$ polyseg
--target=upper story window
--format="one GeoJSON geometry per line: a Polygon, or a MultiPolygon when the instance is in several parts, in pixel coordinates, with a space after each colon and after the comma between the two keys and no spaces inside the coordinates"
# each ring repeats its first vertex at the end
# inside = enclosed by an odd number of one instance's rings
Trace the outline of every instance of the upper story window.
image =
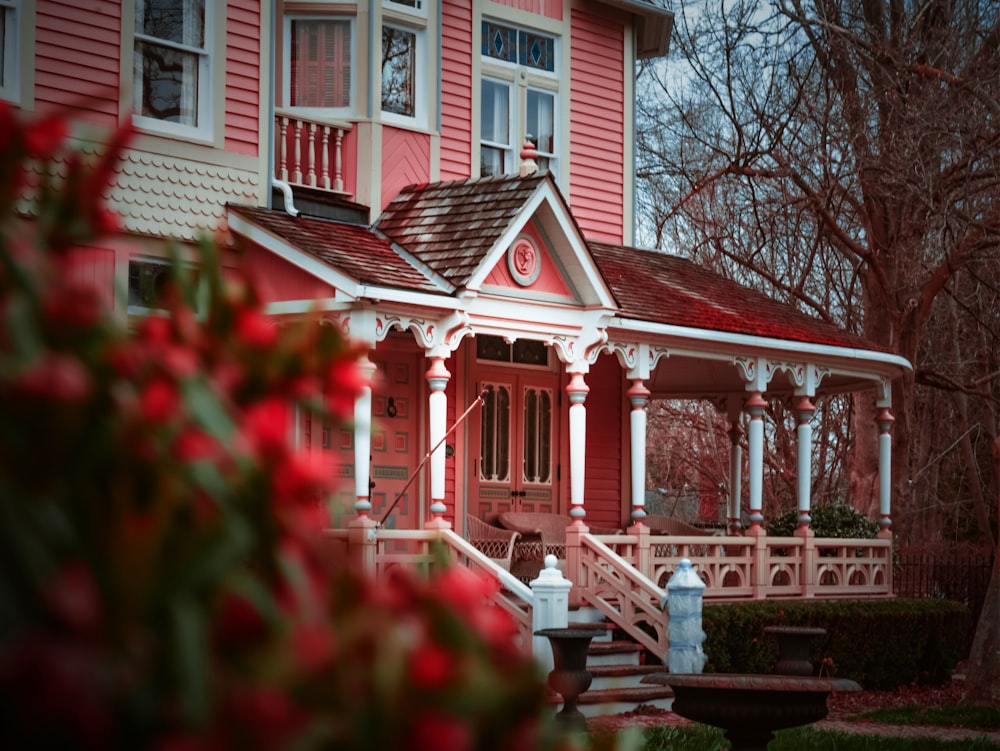
{"type": "Polygon", "coordinates": [[[393,0],[384,0],[384,22],[382,28],[381,61],[381,111],[386,121],[420,125],[426,120],[427,98],[425,51],[426,25],[426,6],[419,0],[400,2],[393,0]]]}
{"type": "Polygon", "coordinates": [[[334,17],[308,18],[288,17],[287,21],[287,69],[289,73],[287,104],[292,107],[317,108],[347,112],[352,106],[354,42],[354,20],[334,17]]]}
{"type": "Polygon", "coordinates": [[[15,101],[19,98],[20,59],[20,31],[19,0],[0,0],[0,58],[0,97],[15,101]]]}
{"type": "Polygon", "coordinates": [[[210,43],[211,36],[212,0],[136,0],[134,48],[134,112],[144,126],[181,134],[207,133],[211,127],[210,116],[211,86],[210,77],[212,54],[210,43]]]}
{"type": "Polygon", "coordinates": [[[396,7],[410,9],[419,13],[426,14],[427,4],[424,0],[383,0],[383,6],[390,8],[396,7]]]}
{"type": "Polygon", "coordinates": [[[547,35],[487,20],[482,23],[481,139],[480,146],[481,176],[516,173],[518,166],[517,158],[525,138],[531,136],[538,152],[539,171],[557,173],[557,118],[559,85],[557,59],[557,39],[547,35]]]}

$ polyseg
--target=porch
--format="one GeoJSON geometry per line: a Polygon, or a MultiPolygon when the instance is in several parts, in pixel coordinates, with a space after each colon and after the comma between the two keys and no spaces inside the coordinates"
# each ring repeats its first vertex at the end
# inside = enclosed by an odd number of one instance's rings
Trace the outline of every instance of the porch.
{"type": "MultiPolygon", "coordinates": [[[[892,539],[886,531],[876,539],[846,539],[816,538],[807,527],[790,537],[774,537],[758,532],[721,536],[654,534],[641,522],[617,534],[592,534],[583,522],[574,520],[566,530],[564,576],[571,582],[570,605],[595,609],[644,648],[663,659],[669,647],[666,612],[661,608],[668,580],[682,559],[688,558],[705,583],[704,601],[715,602],[768,599],[892,597],[892,539]]],[[[518,625],[521,644],[528,650],[532,642],[534,597],[532,589],[456,532],[445,518],[436,517],[422,530],[388,530],[364,514],[344,528],[325,530],[325,541],[355,568],[379,579],[394,567],[430,567],[443,549],[454,564],[464,565],[495,578],[501,587],[495,604],[510,613],[518,625]]]]}

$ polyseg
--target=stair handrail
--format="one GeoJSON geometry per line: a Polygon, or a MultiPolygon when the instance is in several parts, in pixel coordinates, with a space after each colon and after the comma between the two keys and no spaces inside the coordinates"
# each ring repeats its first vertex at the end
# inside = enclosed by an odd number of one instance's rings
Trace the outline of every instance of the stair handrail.
{"type": "Polygon", "coordinates": [[[534,594],[531,588],[515,577],[480,551],[452,529],[442,529],[438,538],[449,547],[452,553],[465,558],[476,565],[473,567],[485,571],[499,581],[501,588],[494,598],[497,605],[510,614],[516,623],[523,642],[522,646],[527,650],[531,649],[532,612],[534,605],[534,594]]]}
{"type": "Polygon", "coordinates": [[[667,592],[590,533],[580,535],[581,550],[579,575],[584,578],[576,583],[583,600],[594,607],[637,642],[661,659],[665,659],[669,648],[668,629],[668,615],[661,606],[667,592]],[[654,633],[655,637],[641,626],[647,625],[654,633]],[[618,608],[613,604],[616,599],[619,603],[618,608]]]}

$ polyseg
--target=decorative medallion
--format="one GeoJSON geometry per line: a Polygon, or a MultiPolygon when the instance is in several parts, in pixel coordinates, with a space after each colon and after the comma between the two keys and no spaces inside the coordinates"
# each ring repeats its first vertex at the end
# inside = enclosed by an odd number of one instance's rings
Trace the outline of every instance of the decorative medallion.
{"type": "Polygon", "coordinates": [[[532,285],[540,275],[541,267],[539,252],[533,240],[525,235],[517,238],[508,251],[507,257],[509,270],[515,281],[522,286],[526,287],[532,285]]]}

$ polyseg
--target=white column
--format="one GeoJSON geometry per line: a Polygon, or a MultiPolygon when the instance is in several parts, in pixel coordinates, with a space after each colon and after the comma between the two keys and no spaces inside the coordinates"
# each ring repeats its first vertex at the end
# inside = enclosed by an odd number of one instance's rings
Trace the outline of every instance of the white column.
{"type": "Polygon", "coordinates": [[[880,524],[883,532],[888,532],[891,525],[891,450],[892,442],[891,431],[894,419],[888,406],[882,406],[876,420],[879,431],[878,443],[879,455],[879,494],[880,524]]]}
{"type": "Polygon", "coordinates": [[[763,422],[764,412],[767,404],[760,391],[754,391],[745,406],[750,416],[750,420],[748,432],[749,450],[748,456],[749,478],[750,533],[760,532],[763,519],[762,510],[763,470],[764,428],[763,422]]]}
{"type": "Polygon", "coordinates": [[[445,496],[445,469],[446,447],[442,441],[447,431],[447,397],[445,391],[451,375],[444,365],[444,357],[432,357],[430,366],[425,375],[430,388],[429,405],[429,432],[430,448],[434,449],[430,459],[431,495],[431,503],[430,510],[435,517],[439,517],[447,510],[443,501],[445,496]]]}
{"type": "Polygon", "coordinates": [[[370,495],[371,491],[370,478],[372,406],[372,392],[371,383],[376,367],[366,356],[358,364],[365,376],[365,385],[355,401],[354,412],[354,454],[356,495],[355,510],[359,517],[366,517],[371,509],[370,495]]]}
{"type": "Polygon", "coordinates": [[[647,515],[644,510],[645,500],[646,444],[647,415],[645,409],[650,393],[641,378],[632,380],[632,385],[627,392],[632,406],[630,417],[631,445],[631,518],[633,522],[639,522],[647,515]]]}
{"type": "Polygon", "coordinates": [[[741,441],[743,433],[738,414],[731,419],[728,435],[730,443],[729,450],[729,477],[728,520],[728,534],[738,534],[742,527],[740,506],[742,491],[742,448],[741,441]]]}
{"type": "Polygon", "coordinates": [[[581,372],[571,373],[569,385],[565,386],[569,403],[570,464],[570,514],[574,520],[581,520],[585,517],[584,500],[584,492],[586,437],[586,411],[585,402],[589,389],[581,372]]]}
{"type": "Polygon", "coordinates": [[[811,466],[812,434],[811,419],[816,408],[808,396],[801,396],[796,406],[797,415],[797,478],[798,516],[798,527],[808,527],[811,521],[810,513],[811,503],[811,466]]]}

